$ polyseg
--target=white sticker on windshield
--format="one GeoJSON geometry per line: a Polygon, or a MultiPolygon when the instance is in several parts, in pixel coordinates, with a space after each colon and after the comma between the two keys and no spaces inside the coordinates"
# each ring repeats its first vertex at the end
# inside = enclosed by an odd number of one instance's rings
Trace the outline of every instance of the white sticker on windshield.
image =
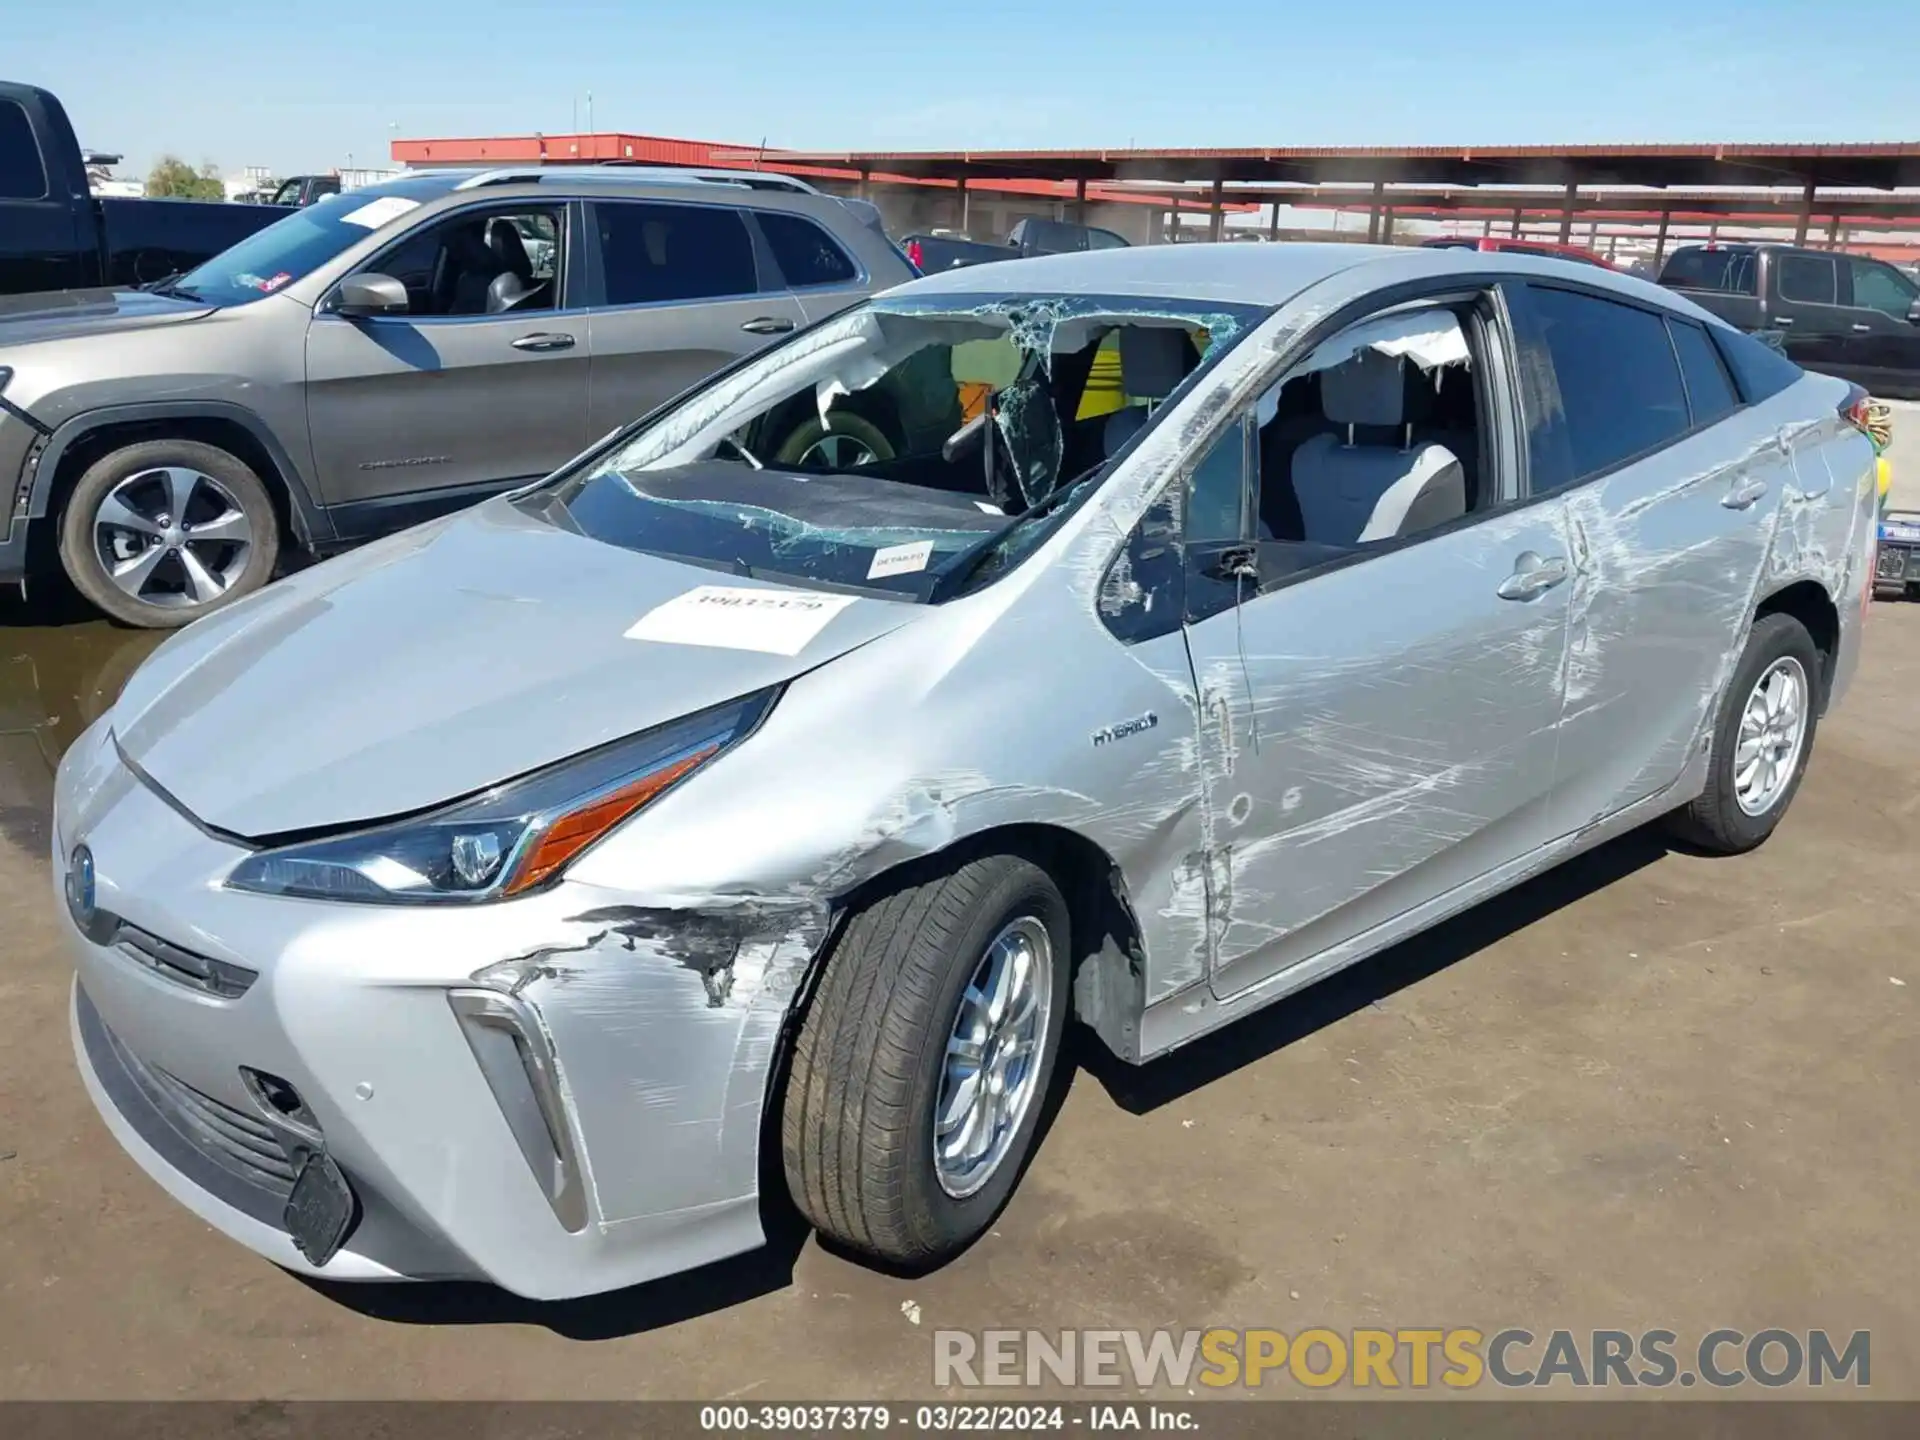
{"type": "Polygon", "coordinates": [[[922,541],[880,548],[875,552],[866,577],[870,579],[924,571],[929,563],[933,550],[933,541],[922,541]]]}
{"type": "Polygon", "coordinates": [[[373,230],[381,227],[418,206],[418,201],[398,196],[385,196],[373,200],[340,217],[343,222],[373,230]]]}
{"type": "Polygon", "coordinates": [[[804,649],[833,618],[858,597],[799,590],[748,588],[710,585],[697,587],[647,612],[624,633],[627,638],[663,643],[743,650],[792,656],[804,649]]]}
{"type": "Polygon", "coordinates": [[[976,500],[974,503],[977,509],[984,513],[995,515],[1004,515],[1005,513],[1001,507],[990,502],[976,500]]]}

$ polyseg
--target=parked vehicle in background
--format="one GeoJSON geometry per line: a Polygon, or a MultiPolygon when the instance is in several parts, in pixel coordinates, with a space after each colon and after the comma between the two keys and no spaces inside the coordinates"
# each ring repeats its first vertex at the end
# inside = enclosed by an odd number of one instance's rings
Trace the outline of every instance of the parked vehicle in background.
{"type": "MultiPolygon", "coordinates": [[[[819,193],[658,173],[561,169],[426,173],[321,199],[174,280],[143,292],[80,292],[0,303],[0,492],[11,509],[0,550],[0,581],[23,579],[38,559],[55,556],[80,592],[121,622],[178,626],[265,584],[284,545],[325,554],[544,475],[603,434],[775,339],[911,277],[911,266],[855,210],[819,193]]],[[[810,403],[790,406],[766,459],[803,464],[821,453],[891,456],[902,416],[874,396],[828,423],[810,403]]]]}
{"type": "Polygon", "coordinates": [[[1561,258],[1613,270],[1620,268],[1592,251],[1578,246],[1512,237],[1439,237],[1420,242],[1427,248],[1469,249],[1487,253],[1533,254],[1549,258],[1561,258]]]}
{"type": "Polygon", "coordinates": [[[999,260],[1129,247],[1129,242],[1111,230],[1052,220],[1029,218],[1017,222],[1004,243],[976,242],[967,237],[941,233],[910,234],[902,243],[908,259],[924,274],[999,260]]]}
{"type": "Polygon", "coordinates": [[[267,203],[278,206],[303,207],[331,195],[341,193],[343,187],[339,176],[329,174],[294,176],[282,181],[274,190],[267,203]]]}
{"type": "Polygon", "coordinates": [[[1666,261],[1658,281],[1746,331],[1777,334],[1786,354],[1800,365],[1858,383],[1877,396],[1920,400],[1920,286],[1894,266],[1866,256],[1772,244],[1710,244],[1677,249],[1666,261]]]}
{"type": "Polygon", "coordinates": [[[95,196],[90,192],[86,165],[69,120],[56,97],[42,88],[0,81],[0,295],[109,286],[133,287],[188,269],[282,218],[283,209],[218,202],[95,196]]]}
{"type": "Polygon", "coordinates": [[[626,1287],[759,1245],[763,1183],[781,1184],[824,1236],[893,1268],[939,1264],[989,1229],[1037,1142],[1070,1018],[1131,1065],[1160,1057],[1622,832],[1664,815],[1697,845],[1726,854],[1763,844],[1792,803],[1818,729],[1856,673],[1876,498],[1857,394],[1645,284],[1530,257],[1378,246],[1207,245],[1066,256],[928,279],[872,301],[688,393],[540,484],[307,571],[160,648],[62,760],[51,818],[55,922],[76,965],[71,1034],[88,1094],[130,1157],[203,1220],[283,1267],[340,1281],[471,1278],[544,1300],[626,1287]],[[892,458],[777,458],[788,406],[836,415],[883,386],[921,403],[892,458]],[[1084,377],[1113,338],[1136,405],[1079,422],[1084,377]]]}

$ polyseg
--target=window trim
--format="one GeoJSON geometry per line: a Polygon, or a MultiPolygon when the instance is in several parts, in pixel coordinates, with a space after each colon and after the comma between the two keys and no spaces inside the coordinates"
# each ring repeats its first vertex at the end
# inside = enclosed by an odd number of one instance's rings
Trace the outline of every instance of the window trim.
{"type": "Polygon", "coordinates": [[[1690,426],[1681,439],[1711,428],[1734,416],[1748,405],[1718,343],[1714,342],[1705,325],[1670,313],[1666,318],[1669,345],[1673,350],[1688,408],[1690,426]],[[1701,421],[1683,358],[1675,340],[1675,330],[1684,325],[1698,332],[1734,400],[1733,408],[1710,420],[1701,421]]]}
{"type": "MultiPolygon", "coordinates": [[[[1548,497],[1529,495],[1526,480],[1528,460],[1524,412],[1517,387],[1518,331],[1508,303],[1507,288],[1526,277],[1497,273],[1424,277],[1379,288],[1342,307],[1304,331],[1252,386],[1248,403],[1232,409],[1192,443],[1166,484],[1180,487],[1182,497],[1180,549],[1183,593],[1168,625],[1116,640],[1123,645],[1137,645],[1225,612],[1191,613],[1194,558],[1237,545],[1267,544],[1251,537],[1235,542],[1187,540],[1184,500],[1193,474],[1234,424],[1242,427],[1246,471],[1251,481],[1258,482],[1256,428],[1246,423],[1262,395],[1285,380],[1320,343],[1372,317],[1412,305],[1472,305],[1475,311],[1465,328],[1473,363],[1498,381],[1475,389],[1483,447],[1482,469],[1492,468],[1501,495],[1494,503],[1410,536],[1379,542],[1278,577],[1245,596],[1248,604],[1327,574],[1424,544],[1499,517],[1516,513],[1548,497]]],[[[1118,541],[1102,569],[1102,582],[1129,549],[1155,506],[1149,505],[1138,523],[1118,541]]],[[[1253,483],[1243,491],[1243,531],[1252,529],[1247,513],[1257,516],[1259,503],[1253,483]]],[[[1149,426],[1129,442],[1128,450],[1153,428],[1149,426]]],[[[1113,634],[1107,616],[1095,616],[1113,634]]]]}
{"type": "MultiPolygon", "coordinates": [[[[1831,267],[1834,282],[1833,291],[1834,299],[1830,301],[1803,299],[1789,295],[1784,288],[1784,275],[1775,276],[1773,286],[1780,299],[1791,305],[1846,310],[1854,307],[1840,301],[1840,271],[1836,256],[1818,252],[1808,252],[1788,249],[1774,252],[1774,264],[1784,270],[1785,262],[1790,259],[1805,259],[1824,262],[1831,267]]],[[[1848,281],[1850,292],[1851,278],[1849,273],[1848,281]]]]}
{"type": "Polygon", "coordinates": [[[1695,244],[1676,248],[1666,259],[1658,284],[1682,291],[1693,290],[1702,293],[1759,299],[1761,295],[1761,252],[1754,246],[1695,244]],[[1682,280],[1669,281],[1666,277],[1667,268],[1679,255],[1687,253],[1709,253],[1716,252],[1743,258],[1747,261],[1745,272],[1752,282],[1750,288],[1736,289],[1710,285],[1690,284],[1682,280]]]}
{"type": "Polygon", "coordinates": [[[493,201],[450,208],[421,220],[331,281],[314,311],[315,318],[347,319],[337,314],[338,290],[344,279],[367,273],[382,273],[379,267],[385,259],[429,229],[458,218],[481,212],[504,214],[536,209],[559,211],[555,304],[544,309],[473,315],[389,315],[356,317],[348,323],[430,325],[488,323],[583,314],[586,307],[575,300],[581,288],[581,273],[577,253],[580,247],[571,237],[581,232],[580,218],[575,209],[577,201],[549,201],[543,204],[525,200],[520,203],[493,201]]]}
{"type": "MultiPolygon", "coordinates": [[[[1685,441],[1749,408],[1752,404],[1732,374],[1730,364],[1726,368],[1739,404],[1734,410],[1707,425],[1696,424],[1682,366],[1670,330],[1662,329],[1680,380],[1683,398],[1687,403],[1689,424],[1683,431],[1589,473],[1562,481],[1546,489],[1529,491],[1531,498],[1551,498],[1603,479],[1685,441]]],[[[1580,284],[1554,277],[1550,280],[1530,277],[1521,282],[1529,296],[1519,308],[1523,323],[1552,363],[1531,308],[1530,292],[1535,289],[1562,290],[1621,305],[1650,314],[1666,323],[1674,319],[1686,321],[1690,318],[1666,307],[1644,302],[1637,297],[1620,294],[1601,287],[1580,284]]],[[[1571,448],[1564,438],[1564,427],[1555,426],[1555,433],[1561,435],[1568,469],[1572,466],[1571,448]]],[[[1554,366],[1555,394],[1559,395],[1559,374],[1554,366]]]]}
{"type": "MultiPolygon", "coordinates": [[[[782,283],[782,288],[795,294],[817,293],[835,290],[854,289],[864,290],[871,287],[871,276],[865,264],[829,227],[813,217],[796,210],[772,210],[765,206],[741,211],[753,234],[757,255],[764,252],[766,264],[782,283]],[[761,222],[766,215],[776,215],[812,226],[825,237],[853,270],[853,275],[847,279],[796,285],[786,273],[761,222]]],[[[766,290],[762,276],[762,293],[773,293],[766,290]]]]}
{"type": "Polygon", "coordinates": [[[783,284],[770,287],[765,269],[770,265],[778,272],[750,210],[739,205],[673,198],[607,195],[583,199],[582,232],[590,251],[587,269],[588,288],[582,304],[593,313],[612,314],[726,303],[785,295],[789,289],[783,284]],[[604,247],[593,213],[600,206],[635,206],[639,205],[707,210],[731,214],[747,234],[754,271],[754,290],[737,293],[672,299],[611,303],[607,299],[604,247]]]}
{"type": "Polygon", "coordinates": [[[0,196],[0,203],[13,204],[42,204],[54,198],[54,181],[41,138],[35,114],[24,101],[8,96],[0,97],[0,102],[11,106],[18,111],[25,127],[26,153],[32,156],[38,167],[42,187],[39,195],[0,196]]]}
{"type": "Polygon", "coordinates": [[[1837,308],[1870,311],[1875,314],[1887,317],[1901,323],[1907,323],[1907,313],[1896,314],[1862,302],[1858,298],[1854,277],[1855,267],[1865,268],[1871,272],[1882,271],[1893,277],[1896,286],[1905,286],[1908,297],[1908,312],[1920,299],[1920,284],[1912,280],[1895,267],[1873,257],[1848,254],[1841,258],[1846,259],[1848,303],[1837,308]]]}

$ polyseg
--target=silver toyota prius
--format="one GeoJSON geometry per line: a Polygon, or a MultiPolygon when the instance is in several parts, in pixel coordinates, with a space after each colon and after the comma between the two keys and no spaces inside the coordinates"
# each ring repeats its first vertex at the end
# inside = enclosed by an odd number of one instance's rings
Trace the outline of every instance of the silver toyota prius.
{"type": "Polygon", "coordinates": [[[612,436],[547,480],[293,576],[169,639],[61,765],[52,834],[59,907],[78,971],[70,1019],[80,1073],[108,1127],[159,1184],[206,1221],[285,1268],[342,1279],[478,1278],[541,1299],[624,1287],[761,1244],[764,1175],[833,1241],[896,1266],[934,1265],[983,1233],[1028,1161],[1070,1018],[1128,1062],[1147,1062],[1637,824],[1665,816],[1692,845],[1732,853],[1762,843],[1793,800],[1821,717],[1851,680],[1873,569],[1875,483],[1862,397],[1642,281],[1550,259],[1446,250],[1280,245],[1147,247],[998,264],[921,279],[792,336],[612,436]],[[831,439],[794,463],[776,452],[797,407],[831,439]]]}

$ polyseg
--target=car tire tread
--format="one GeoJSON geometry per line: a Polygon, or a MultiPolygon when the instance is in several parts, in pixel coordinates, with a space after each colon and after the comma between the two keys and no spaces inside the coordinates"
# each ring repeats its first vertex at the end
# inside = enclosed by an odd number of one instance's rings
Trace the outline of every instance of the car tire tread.
{"type": "Polygon", "coordinates": [[[1058,1052],[1065,983],[1058,969],[1066,954],[1065,903],[1044,871],[1023,857],[997,853],[959,863],[889,892],[852,914],[836,939],[798,1032],[782,1113],[782,1159],[794,1202],[817,1231],[846,1247],[901,1266],[926,1264],[965,1246],[1003,1203],[1031,1144],[1043,1092],[1058,1052]],[[1036,1094],[1013,1150],[980,1194],[956,1203],[939,1190],[922,1116],[931,1114],[938,1071],[929,1072],[933,1045],[943,1056],[951,1004],[980,958],[971,951],[982,930],[1037,900],[1056,936],[1056,993],[1036,1094]]]}
{"type": "Polygon", "coordinates": [[[1667,818],[1670,831],[1689,845],[1711,853],[1729,855],[1752,850],[1765,841],[1791,806],[1812,752],[1824,697],[1820,690],[1824,669],[1819,652],[1804,624],[1791,615],[1777,612],[1756,619],[1720,703],[1709,748],[1709,772],[1702,794],[1667,818]],[[1741,714],[1748,696],[1766,668],[1787,654],[1800,660],[1809,684],[1807,723],[1795,772],[1773,806],[1760,815],[1747,815],[1736,799],[1732,755],[1741,714]]]}

